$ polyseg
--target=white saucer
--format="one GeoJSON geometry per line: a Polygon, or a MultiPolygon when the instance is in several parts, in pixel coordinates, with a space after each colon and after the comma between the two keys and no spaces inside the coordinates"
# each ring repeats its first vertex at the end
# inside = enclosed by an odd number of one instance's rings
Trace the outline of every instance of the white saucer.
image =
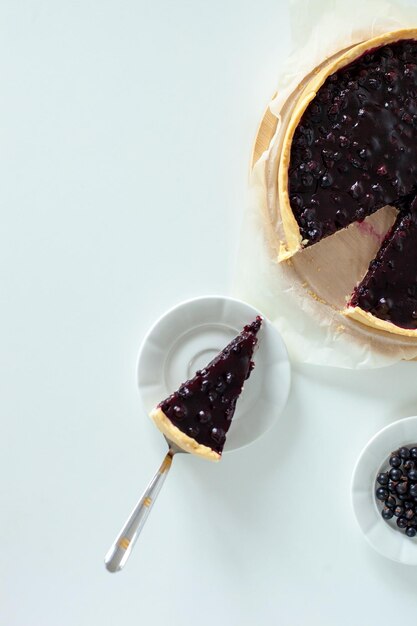
{"type": "MultiPolygon", "coordinates": [[[[146,336],[141,347],[138,359],[137,376],[139,390],[146,413],[178,388],[180,384],[194,375],[197,370],[202,368],[240,332],[244,325],[254,320],[261,313],[250,305],[232,298],[220,296],[205,296],[184,302],[169,310],[155,323],[146,336]]],[[[265,319],[259,334],[259,346],[255,354],[255,368],[238,401],[232,424],[228,434],[225,451],[234,450],[250,444],[266,432],[280,415],[287,401],[290,385],[290,366],[285,345],[279,333],[269,321],[265,319]]]]}
{"type": "Polygon", "coordinates": [[[352,501],[354,512],[360,527],[369,543],[377,552],[390,559],[408,565],[417,565],[417,538],[410,538],[395,527],[395,517],[387,523],[381,516],[380,509],[374,494],[376,477],[388,464],[389,457],[392,452],[402,446],[417,445],[417,415],[397,421],[382,429],[370,440],[361,453],[354,470],[352,481],[352,501]]]}

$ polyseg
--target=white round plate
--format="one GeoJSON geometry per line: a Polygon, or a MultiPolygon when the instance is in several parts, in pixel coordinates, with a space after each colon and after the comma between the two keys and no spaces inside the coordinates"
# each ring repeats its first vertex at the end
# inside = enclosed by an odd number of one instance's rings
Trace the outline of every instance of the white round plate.
{"type": "MultiPolygon", "coordinates": [[[[248,304],[232,298],[220,296],[207,296],[190,300],[177,305],[162,316],[149,331],[142,344],[138,358],[137,377],[139,390],[146,413],[177,389],[181,383],[194,376],[196,370],[201,369],[241,331],[244,325],[253,321],[260,312],[248,304]]],[[[266,318],[259,333],[259,345],[254,357],[255,367],[237,403],[236,411],[227,437],[225,451],[234,450],[250,444],[266,432],[280,415],[287,401],[290,385],[290,366],[286,347],[279,333],[266,318]]]]}
{"type": "Polygon", "coordinates": [[[411,539],[395,527],[395,517],[387,523],[381,516],[380,509],[374,494],[376,477],[379,472],[386,468],[390,454],[401,446],[411,446],[417,444],[417,415],[393,423],[379,431],[368,443],[363,450],[355,467],[352,480],[352,502],[355,515],[361,529],[368,541],[375,550],[389,559],[409,565],[417,565],[417,536],[411,539]]]}

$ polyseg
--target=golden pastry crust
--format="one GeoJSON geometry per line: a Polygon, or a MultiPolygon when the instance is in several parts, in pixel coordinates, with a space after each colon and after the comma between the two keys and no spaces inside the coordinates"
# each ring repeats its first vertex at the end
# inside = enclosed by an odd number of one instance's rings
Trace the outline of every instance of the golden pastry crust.
{"type": "Polygon", "coordinates": [[[159,430],[171,441],[187,452],[194,454],[212,461],[219,461],[222,456],[207,446],[201,445],[194,439],[190,437],[176,427],[160,408],[158,407],[151,411],[150,416],[159,430]]]}
{"type": "Polygon", "coordinates": [[[307,241],[302,241],[299,227],[291,208],[288,191],[288,170],[290,162],[292,140],[296,129],[308,105],[315,97],[318,90],[329,76],[350,63],[370,49],[380,47],[387,44],[404,39],[417,39],[417,27],[389,32],[355,45],[334,58],[314,75],[301,92],[293,110],[290,120],[285,132],[278,173],[278,195],[280,212],[286,241],[281,242],[278,258],[278,262],[289,258],[306,245],[307,241]]]}
{"type": "Polygon", "coordinates": [[[411,329],[403,328],[385,320],[380,319],[358,307],[351,307],[347,306],[342,312],[345,316],[355,320],[372,328],[398,335],[417,338],[417,329],[411,329]]]}

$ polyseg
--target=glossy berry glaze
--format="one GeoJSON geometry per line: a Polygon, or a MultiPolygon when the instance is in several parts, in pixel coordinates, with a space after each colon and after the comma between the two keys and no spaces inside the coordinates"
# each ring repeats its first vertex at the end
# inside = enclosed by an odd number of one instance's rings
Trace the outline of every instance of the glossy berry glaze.
{"type": "Polygon", "coordinates": [[[367,274],[355,290],[350,302],[350,306],[357,306],[381,319],[391,322],[400,327],[411,329],[417,329],[417,197],[412,202],[400,212],[393,227],[383,243],[375,258],[370,264],[367,274]]]}
{"type": "Polygon", "coordinates": [[[411,193],[417,186],[417,41],[404,40],[371,50],[326,79],[302,117],[293,137],[289,171],[289,192],[291,208],[299,226],[302,237],[312,244],[355,221],[360,220],[387,204],[396,205],[402,197],[411,193]]]}
{"type": "Polygon", "coordinates": [[[202,370],[197,372],[194,378],[182,384],[180,388],[164,401],[158,405],[172,423],[187,435],[202,444],[221,454],[235,410],[236,402],[242,390],[244,382],[249,376],[254,366],[252,359],[254,349],[258,341],[256,336],[262,324],[262,318],[258,316],[255,321],[244,327],[243,331],[234,339],[202,370]]]}

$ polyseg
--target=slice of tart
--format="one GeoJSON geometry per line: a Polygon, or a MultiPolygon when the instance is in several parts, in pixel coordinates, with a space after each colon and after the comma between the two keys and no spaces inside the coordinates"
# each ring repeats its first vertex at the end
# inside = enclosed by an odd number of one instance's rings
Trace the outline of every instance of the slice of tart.
{"type": "Polygon", "coordinates": [[[417,336],[417,196],[399,214],[394,225],[384,241],[374,260],[370,264],[367,274],[357,286],[345,311],[346,315],[363,323],[379,329],[407,336],[417,336]]]}
{"type": "Polygon", "coordinates": [[[287,259],[299,250],[315,243],[356,221],[364,218],[387,204],[396,206],[399,201],[416,189],[417,175],[417,29],[406,29],[385,34],[357,45],[338,55],[313,75],[297,98],[285,133],[279,167],[278,182],[279,204],[285,238],[280,247],[279,260],[287,259]]]}
{"type": "Polygon", "coordinates": [[[261,327],[262,318],[258,316],[251,324],[245,326],[240,334],[231,341],[204,369],[197,371],[194,377],[181,385],[179,389],[159,404],[151,413],[151,417],[158,428],[170,440],[184,450],[214,461],[220,460],[226,438],[235,410],[236,403],[242,391],[245,380],[249,377],[254,365],[252,358],[258,341],[257,334],[261,327]]]}

